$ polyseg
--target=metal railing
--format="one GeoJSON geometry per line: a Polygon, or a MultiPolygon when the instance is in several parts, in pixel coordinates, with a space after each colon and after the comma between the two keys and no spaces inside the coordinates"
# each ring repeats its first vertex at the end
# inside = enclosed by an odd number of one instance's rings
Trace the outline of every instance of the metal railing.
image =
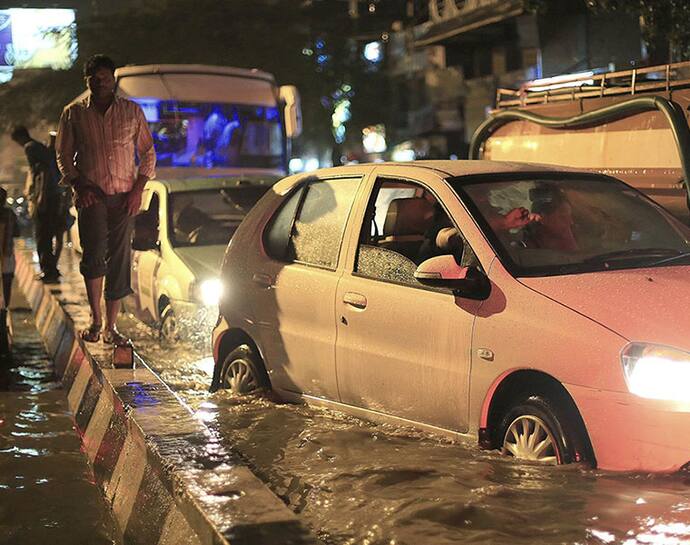
{"type": "Polygon", "coordinates": [[[517,89],[498,88],[496,96],[496,108],[500,109],[555,102],[570,101],[586,98],[597,98],[614,95],[635,95],[657,91],[666,92],[679,88],[690,87],[690,61],[678,63],[596,74],[575,75],[571,78],[565,77],[550,85],[538,82],[529,82],[517,89]]]}

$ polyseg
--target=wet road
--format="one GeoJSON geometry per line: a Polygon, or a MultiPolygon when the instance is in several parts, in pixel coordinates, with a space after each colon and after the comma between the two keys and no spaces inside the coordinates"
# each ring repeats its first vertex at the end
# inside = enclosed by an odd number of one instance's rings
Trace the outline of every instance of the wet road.
{"type": "MultiPolygon", "coordinates": [[[[15,331],[14,362],[0,362],[0,544],[16,545],[46,543],[58,545],[92,545],[121,544],[121,538],[100,491],[96,486],[67,407],[66,393],[55,380],[52,364],[48,359],[33,322],[32,315],[24,301],[22,307],[14,308],[11,315],[15,331]]],[[[22,304],[20,293],[15,289],[15,300],[22,304]]]]}
{"type": "Polygon", "coordinates": [[[612,474],[570,467],[545,467],[523,464],[478,449],[473,442],[455,442],[410,429],[373,424],[328,410],[276,403],[266,397],[234,398],[223,391],[207,394],[212,368],[209,350],[180,342],[173,349],[161,346],[152,330],[131,318],[124,318],[121,327],[136,339],[136,345],[161,376],[192,406],[227,448],[240,452],[260,477],[330,545],[400,545],[477,543],[488,544],[654,544],[673,545],[690,544],[690,473],[665,476],[612,474]]]}

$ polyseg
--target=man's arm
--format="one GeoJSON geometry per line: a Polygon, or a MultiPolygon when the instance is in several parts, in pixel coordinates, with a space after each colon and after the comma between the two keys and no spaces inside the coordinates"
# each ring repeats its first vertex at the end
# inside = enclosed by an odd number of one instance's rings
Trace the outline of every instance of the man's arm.
{"type": "Polygon", "coordinates": [[[71,113],[69,108],[65,108],[62,113],[59,123],[55,145],[57,162],[62,178],[60,183],[68,185],[71,185],[81,176],[74,163],[76,151],[74,128],[72,122],[71,113]]]}
{"type": "Polygon", "coordinates": [[[60,119],[56,140],[56,158],[59,169],[62,175],[60,182],[61,185],[68,185],[72,187],[76,194],[75,204],[77,208],[86,208],[97,202],[99,198],[97,194],[92,187],[84,183],[78,170],[75,165],[76,145],[76,140],[72,117],[73,113],[68,107],[64,109],[60,119]]]}

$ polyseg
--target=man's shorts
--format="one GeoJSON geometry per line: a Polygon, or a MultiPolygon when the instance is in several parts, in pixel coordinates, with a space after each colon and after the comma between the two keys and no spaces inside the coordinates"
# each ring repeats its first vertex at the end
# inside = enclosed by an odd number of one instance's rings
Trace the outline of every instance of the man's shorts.
{"type": "Polygon", "coordinates": [[[78,226],[82,252],[80,271],[87,280],[105,276],[105,300],[118,300],[132,293],[131,285],[131,241],[134,218],[129,216],[126,205],[128,193],[117,193],[119,194],[101,196],[97,202],[86,208],[78,208],[78,226]]]}

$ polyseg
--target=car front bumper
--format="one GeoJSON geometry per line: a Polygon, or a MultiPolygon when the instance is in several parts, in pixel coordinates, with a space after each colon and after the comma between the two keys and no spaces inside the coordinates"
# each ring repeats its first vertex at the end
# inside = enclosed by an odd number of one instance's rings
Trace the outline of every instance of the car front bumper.
{"type": "Polygon", "coordinates": [[[607,470],[641,472],[676,472],[690,461],[690,402],[679,402],[645,399],[629,393],[605,391],[580,386],[566,385],[582,415],[592,444],[599,468],[607,470]]]}
{"type": "Polygon", "coordinates": [[[213,354],[214,361],[217,365],[219,363],[220,351],[220,344],[222,340],[223,336],[229,329],[229,325],[227,321],[224,316],[219,316],[211,334],[211,343],[213,354]]]}

